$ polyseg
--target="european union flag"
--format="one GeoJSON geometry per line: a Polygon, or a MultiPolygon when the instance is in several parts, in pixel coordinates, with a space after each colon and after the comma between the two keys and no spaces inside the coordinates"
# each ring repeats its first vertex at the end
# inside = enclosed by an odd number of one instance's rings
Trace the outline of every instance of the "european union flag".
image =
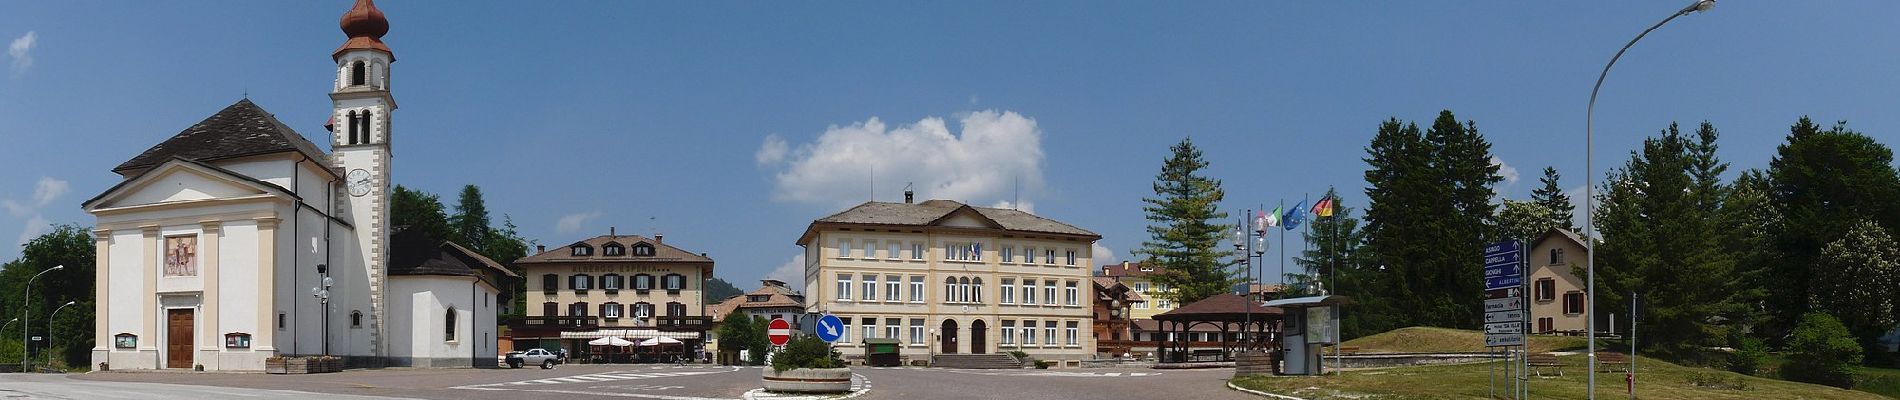
{"type": "Polygon", "coordinates": [[[1282,222],[1286,230],[1291,231],[1298,227],[1302,221],[1303,223],[1305,199],[1293,207],[1287,210],[1282,218],[1282,222]]]}

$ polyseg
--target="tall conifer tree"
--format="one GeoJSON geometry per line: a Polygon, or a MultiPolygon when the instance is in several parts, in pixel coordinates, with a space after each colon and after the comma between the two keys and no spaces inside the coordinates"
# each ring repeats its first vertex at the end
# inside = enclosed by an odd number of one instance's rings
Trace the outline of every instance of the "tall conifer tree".
{"type": "Polygon", "coordinates": [[[1158,295],[1184,305],[1229,291],[1243,279],[1228,268],[1229,253],[1220,242],[1232,225],[1222,224],[1228,214],[1217,209],[1224,196],[1220,181],[1202,176],[1202,170],[1208,165],[1201,157],[1201,152],[1188,138],[1171,147],[1171,155],[1165,162],[1153,185],[1156,197],[1142,199],[1147,204],[1143,209],[1151,223],[1147,230],[1151,236],[1136,253],[1148,258],[1148,262],[1164,267],[1166,271],[1153,277],[1154,282],[1174,289],[1158,295]]]}

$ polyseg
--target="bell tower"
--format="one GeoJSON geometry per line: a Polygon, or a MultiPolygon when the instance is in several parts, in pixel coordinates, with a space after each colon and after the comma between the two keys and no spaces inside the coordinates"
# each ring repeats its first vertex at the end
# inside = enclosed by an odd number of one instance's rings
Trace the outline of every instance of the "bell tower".
{"type": "MultiPolygon", "coordinates": [[[[335,82],[330,97],[333,102],[333,113],[327,126],[331,132],[332,164],[345,178],[336,192],[338,215],[352,223],[353,236],[333,239],[342,241],[346,260],[333,260],[326,277],[335,276],[338,281],[367,283],[349,289],[349,300],[333,301],[331,313],[366,310],[371,318],[363,322],[369,333],[367,348],[351,348],[352,355],[387,356],[387,280],[391,178],[392,113],[397,107],[391,95],[391,64],[395,61],[392,52],[381,39],[389,30],[388,22],[371,0],[356,0],[354,6],[340,18],[340,27],[349,39],[331,54],[336,66],[335,82]]],[[[332,324],[333,334],[349,334],[339,328],[342,324],[332,324]]]]}

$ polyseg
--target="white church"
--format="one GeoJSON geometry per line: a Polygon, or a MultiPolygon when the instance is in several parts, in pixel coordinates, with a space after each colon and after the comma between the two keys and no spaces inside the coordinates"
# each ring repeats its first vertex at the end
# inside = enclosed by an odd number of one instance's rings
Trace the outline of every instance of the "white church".
{"type": "Polygon", "coordinates": [[[248,99],[240,100],[112,169],[125,179],[82,205],[96,220],[96,332],[92,360],[95,368],[262,371],[270,357],[337,355],[358,366],[494,366],[496,355],[496,313],[503,284],[516,277],[498,264],[454,244],[393,235],[389,217],[392,159],[391,51],[381,40],[390,26],[370,0],[358,0],[339,22],[348,40],[331,54],[336,67],[328,153],[248,99]]]}

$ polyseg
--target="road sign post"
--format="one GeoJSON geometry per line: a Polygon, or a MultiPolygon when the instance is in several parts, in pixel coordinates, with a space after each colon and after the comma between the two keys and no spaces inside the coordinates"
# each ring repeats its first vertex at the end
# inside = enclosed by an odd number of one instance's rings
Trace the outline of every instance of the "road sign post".
{"type": "MultiPolygon", "coordinates": [[[[1528,308],[1524,301],[1527,276],[1523,262],[1525,249],[1522,241],[1510,240],[1494,243],[1485,247],[1481,265],[1485,299],[1482,308],[1484,315],[1484,341],[1487,348],[1501,347],[1504,355],[1505,373],[1511,383],[1508,388],[1515,399],[1524,393],[1526,361],[1528,354],[1526,345],[1528,308]]],[[[1495,382],[1496,369],[1494,368],[1492,381],[1495,382]]]]}
{"type": "Polygon", "coordinates": [[[789,323],[785,320],[781,318],[776,318],[768,323],[768,338],[771,344],[775,346],[785,346],[789,341],[791,337],[791,328],[789,323]]]}
{"type": "Polygon", "coordinates": [[[833,343],[840,339],[844,332],[844,324],[840,318],[830,314],[826,314],[818,319],[815,332],[820,339],[828,343],[833,343]]]}

